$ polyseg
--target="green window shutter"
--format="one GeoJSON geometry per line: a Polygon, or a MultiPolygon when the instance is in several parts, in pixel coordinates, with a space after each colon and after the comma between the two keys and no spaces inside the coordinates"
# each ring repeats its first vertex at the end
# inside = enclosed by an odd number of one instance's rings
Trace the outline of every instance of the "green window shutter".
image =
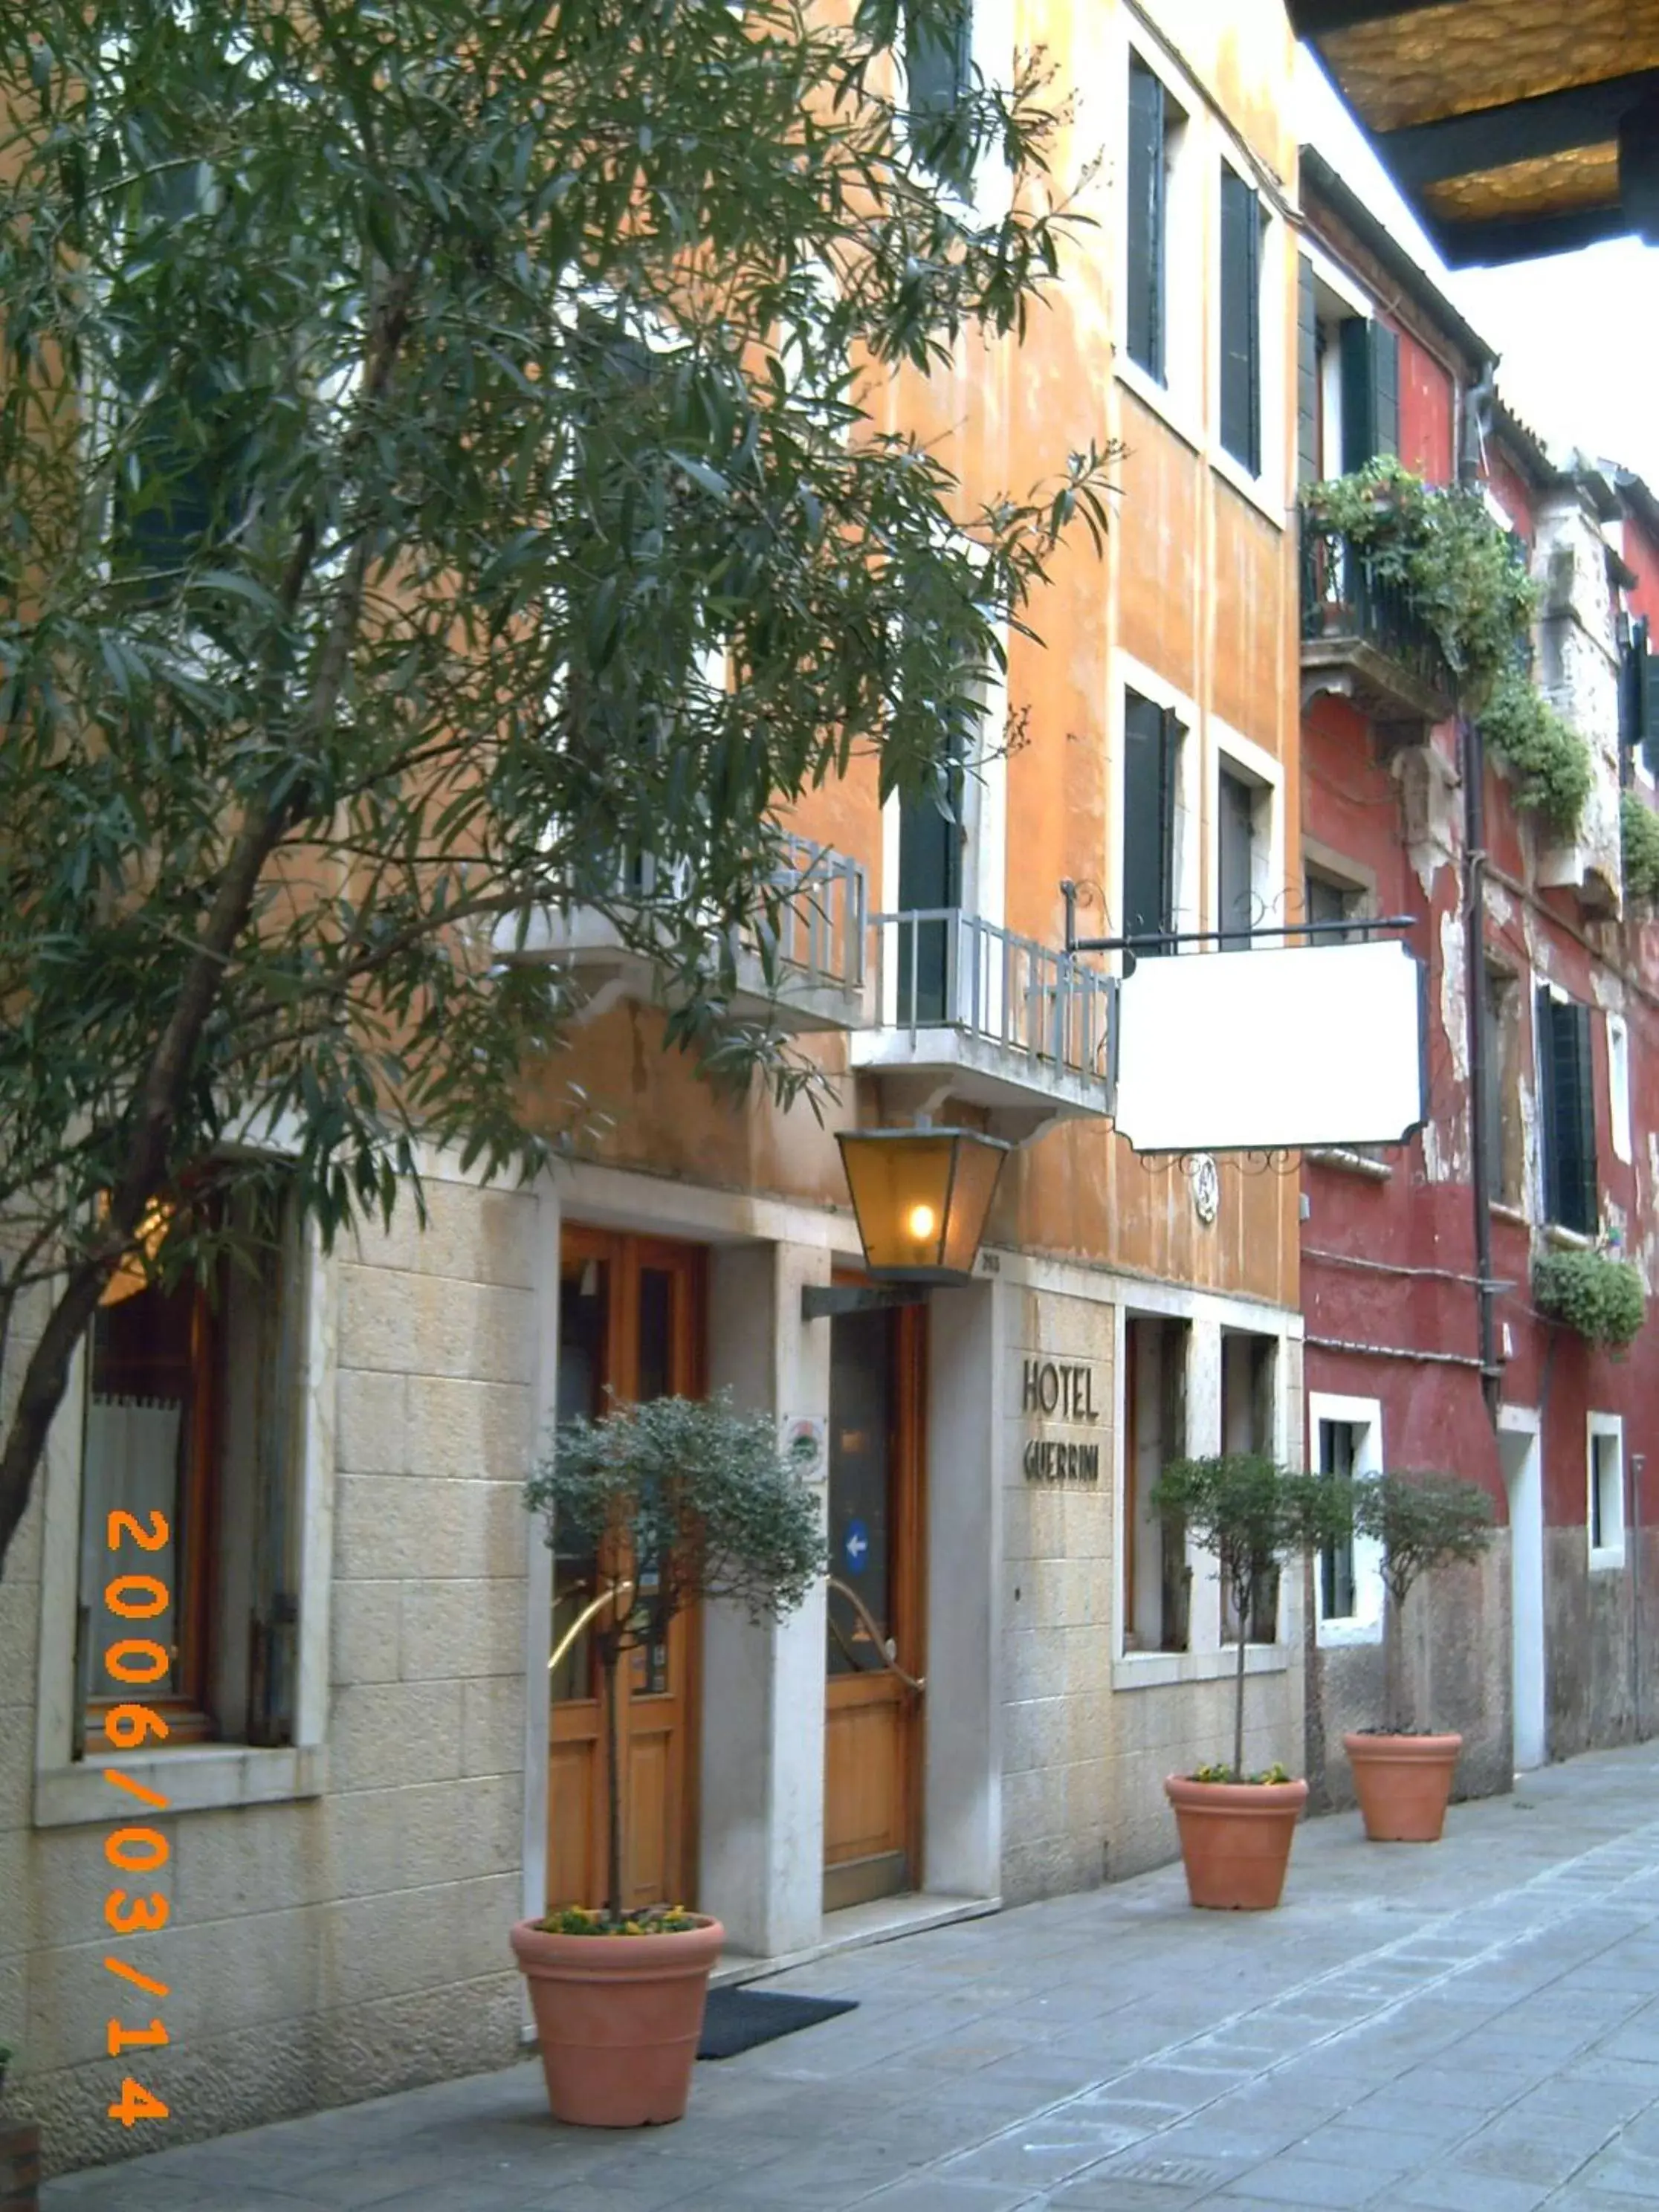
{"type": "Polygon", "coordinates": [[[1132,54],[1129,68],[1127,190],[1127,345],[1131,359],[1160,382],[1164,380],[1165,161],[1166,124],[1165,90],[1160,79],[1132,54]]]}
{"type": "Polygon", "coordinates": [[[1539,1093],[1543,1119],[1546,1217],[1550,1222],[1589,1236],[1599,1226],[1590,1011],[1587,1006],[1556,1001],[1546,987],[1538,993],[1539,1093]]]}
{"type": "Polygon", "coordinates": [[[1342,418],[1342,463],[1345,472],[1357,471],[1378,455],[1399,452],[1399,343],[1397,334],[1379,323],[1362,318],[1350,318],[1340,325],[1342,418]]]}
{"type": "Polygon", "coordinates": [[[1313,270],[1308,257],[1298,256],[1297,331],[1297,483],[1304,486],[1317,481],[1321,474],[1318,445],[1318,326],[1313,270]]]}
{"type": "Polygon", "coordinates": [[[1224,449],[1254,475],[1259,472],[1261,447],[1260,350],[1260,205],[1257,194],[1224,161],[1221,166],[1221,250],[1220,326],[1221,355],[1220,436],[1224,449]]]}
{"type": "Polygon", "coordinates": [[[1399,338],[1397,332],[1377,321],[1370,324],[1373,377],[1375,451],[1380,454],[1397,454],[1400,449],[1399,338]]]}
{"type": "MultiPolygon", "coordinates": [[[[902,913],[958,909],[962,905],[963,880],[963,781],[961,765],[952,765],[941,788],[900,797],[898,905],[902,913]]],[[[936,1022],[950,1018],[956,925],[947,919],[901,924],[897,934],[899,1019],[936,1022]]]]}
{"type": "Polygon", "coordinates": [[[1175,799],[1181,725],[1173,714],[1131,692],[1127,696],[1121,838],[1123,890],[1121,933],[1131,936],[1157,934],[1173,927],[1175,799]]]}

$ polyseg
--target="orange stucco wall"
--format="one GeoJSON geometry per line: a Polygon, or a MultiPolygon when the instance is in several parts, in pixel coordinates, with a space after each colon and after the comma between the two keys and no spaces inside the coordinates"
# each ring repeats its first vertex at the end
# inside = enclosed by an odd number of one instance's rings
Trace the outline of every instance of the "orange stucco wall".
{"type": "MultiPolygon", "coordinates": [[[[1268,466],[1251,498],[1213,463],[1213,365],[1202,376],[1196,419],[1173,423],[1117,378],[1127,40],[1154,36],[1139,12],[1092,0],[1021,0],[1016,36],[1046,46],[1075,110],[1055,149],[1055,184],[1064,189],[1101,156],[1077,204],[1093,225],[1077,233],[1023,345],[965,339],[949,374],[902,380],[882,398],[882,418],[934,441],[962,477],[964,511],[1005,491],[1024,495],[1091,438],[1121,440],[1109,549],[1099,559],[1080,530],[1054,559],[1049,583],[1028,615],[1042,641],[1012,641],[1008,693],[1024,738],[1007,762],[1006,926],[1052,945],[1062,939],[1061,878],[1088,887],[1082,927],[1098,928],[1115,898],[1119,715],[1126,653],[1193,704],[1200,763],[1200,851],[1210,852],[1216,750],[1232,732],[1279,764],[1286,867],[1294,868],[1299,808],[1291,501],[1294,278],[1294,135],[1289,102],[1291,42],[1279,0],[1168,0],[1157,9],[1164,58],[1188,73],[1197,175],[1212,180],[1222,155],[1249,163],[1277,219],[1267,232],[1263,289],[1268,466]]],[[[1000,1240],[1295,1304],[1297,1194],[1293,1178],[1224,1162],[1220,1219],[1201,1230],[1176,1166],[1137,1161],[1103,1121],[1053,1127],[1019,1153],[1000,1194],[992,1234],[1000,1240]]],[[[822,1128],[804,1105],[785,1116],[760,1098],[735,1108],[705,1093],[680,1060],[659,1056],[655,1015],[620,1008],[580,1033],[556,1073],[578,1079],[614,1121],[594,1147],[605,1158],[732,1187],[837,1203],[845,1198],[830,1128],[860,1111],[847,1081],[822,1128]]],[[[842,784],[811,795],[791,817],[803,830],[856,856],[869,872],[872,909],[890,904],[872,761],[865,758],[842,784]]],[[[1206,202],[1194,264],[1170,276],[1200,287],[1190,327],[1213,349],[1214,192],[1206,202]]],[[[844,1066],[845,1045],[832,1039],[812,1048],[830,1071],[844,1066]]]]}

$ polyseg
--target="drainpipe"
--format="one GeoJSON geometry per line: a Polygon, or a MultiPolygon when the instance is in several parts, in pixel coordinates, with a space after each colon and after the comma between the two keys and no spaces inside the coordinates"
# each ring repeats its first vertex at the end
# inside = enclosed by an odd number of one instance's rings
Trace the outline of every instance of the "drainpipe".
{"type": "Polygon", "coordinates": [[[1496,1356],[1490,1207],[1492,1163],[1486,1158],[1487,1099],[1492,1073],[1487,1064],[1485,1017],[1484,878],[1486,859],[1484,834],[1484,744],[1477,721],[1460,715],[1459,723],[1464,793],[1464,918],[1466,956],[1466,1024],[1469,1073],[1470,1153],[1474,1238],[1479,1352],[1483,1397],[1495,1431],[1504,1370],[1496,1356]]]}

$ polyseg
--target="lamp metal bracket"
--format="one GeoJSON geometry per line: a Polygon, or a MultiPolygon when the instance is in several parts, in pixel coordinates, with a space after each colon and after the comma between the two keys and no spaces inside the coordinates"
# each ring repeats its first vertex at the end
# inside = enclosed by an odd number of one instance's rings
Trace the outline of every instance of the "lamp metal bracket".
{"type": "Polygon", "coordinates": [[[927,1294],[924,1285],[902,1283],[878,1285],[806,1285],[802,1287],[801,1307],[803,1320],[831,1317],[923,1304],[927,1294]]]}

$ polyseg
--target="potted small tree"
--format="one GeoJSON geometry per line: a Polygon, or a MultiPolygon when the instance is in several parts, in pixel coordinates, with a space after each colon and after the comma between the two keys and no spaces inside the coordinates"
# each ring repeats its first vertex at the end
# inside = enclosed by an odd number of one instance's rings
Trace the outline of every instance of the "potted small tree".
{"type": "Polygon", "coordinates": [[[602,1910],[571,1904],[512,1929],[512,1948],[530,1987],[550,2106],[556,2118],[587,2126],[630,2126],[676,2121],[685,2110],[710,1973],[725,1936],[719,1921],[662,1900],[646,1909],[628,1910],[616,1691],[623,1656],[662,1640],[673,1616],[696,1601],[735,1601],[756,1620],[781,1618],[799,1605],[826,1564],[818,1500],[802,1468],[781,1455],[774,1416],[738,1413],[724,1396],[708,1402],[670,1396],[564,1423],[526,1488],[526,1506],[544,1516],[547,1543],[600,1561],[599,1583],[586,1622],[602,1676],[606,1786],[606,1901],[602,1910]]]}
{"type": "Polygon", "coordinates": [[[1346,1733],[1344,1737],[1368,1838],[1381,1841],[1433,1842],[1440,1838],[1462,1737],[1419,1725],[1407,1691],[1403,1646],[1404,1607],[1411,1589],[1425,1571],[1444,1565],[1476,1560],[1491,1539],[1492,1509],[1487,1492],[1476,1483],[1449,1474],[1391,1472],[1364,1478],[1354,1487],[1354,1529],[1380,1542],[1386,1595],[1384,1643],[1384,1722],[1377,1728],[1346,1733]]]}
{"type": "Polygon", "coordinates": [[[1218,1909],[1267,1909],[1280,1899],[1296,1823],[1307,1798],[1307,1784],[1276,1765],[1254,1775],[1244,1771],[1243,1747],[1247,1638],[1259,1597],[1285,1559],[1324,1542],[1346,1523],[1347,1486],[1330,1478],[1291,1472],[1261,1453],[1236,1452],[1180,1460],[1165,1468],[1152,1493],[1155,1510],[1181,1518],[1192,1539],[1215,1558],[1232,1607],[1237,1641],[1231,1762],[1203,1766],[1192,1775],[1166,1777],[1165,1790],[1176,1813],[1190,1898],[1194,1905],[1218,1909]]]}

